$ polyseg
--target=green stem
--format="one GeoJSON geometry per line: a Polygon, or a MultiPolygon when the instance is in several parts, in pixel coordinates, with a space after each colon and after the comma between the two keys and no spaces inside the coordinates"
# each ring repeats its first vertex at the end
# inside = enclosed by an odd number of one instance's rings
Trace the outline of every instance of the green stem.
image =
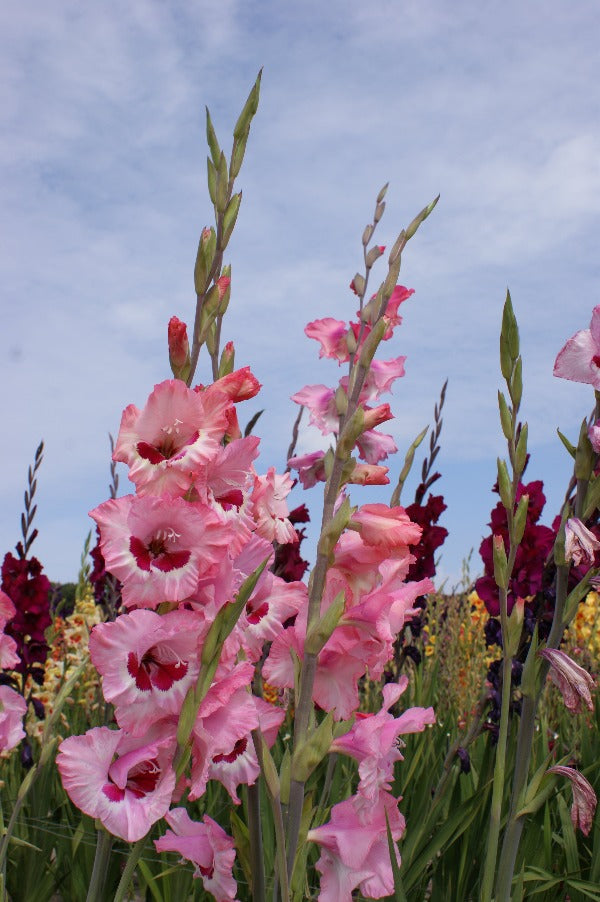
{"type": "Polygon", "coordinates": [[[504,791],[511,686],[512,659],[507,649],[508,637],[507,589],[500,589],[500,602],[503,643],[502,696],[499,732],[494,772],[492,799],[488,837],[481,893],[481,902],[491,902],[495,868],[498,850],[502,810],[502,803],[504,791]]]}
{"type": "Polygon", "coordinates": [[[252,897],[255,902],[265,902],[265,883],[264,860],[260,811],[260,785],[258,781],[247,787],[247,803],[252,885],[252,897]]]}
{"type": "Polygon", "coordinates": [[[104,891],[110,855],[114,838],[106,829],[100,827],[97,832],[97,839],[96,850],[92,874],[86,899],[86,902],[102,902],[106,899],[104,891]]]}
{"type": "Polygon", "coordinates": [[[115,894],[113,902],[123,902],[134,874],[136,867],[145,845],[147,835],[136,842],[134,846],[130,850],[125,868],[115,894]]]}

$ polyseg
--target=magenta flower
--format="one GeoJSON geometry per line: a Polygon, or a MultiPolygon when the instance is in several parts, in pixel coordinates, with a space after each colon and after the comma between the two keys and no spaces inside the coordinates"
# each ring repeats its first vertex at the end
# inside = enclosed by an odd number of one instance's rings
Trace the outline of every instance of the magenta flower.
{"type": "Polygon", "coordinates": [[[568,380],[591,384],[596,390],[600,390],[600,304],[593,309],[590,329],[579,331],[568,340],[557,356],[554,366],[554,375],[568,380]]]}
{"type": "Polygon", "coordinates": [[[177,853],[195,865],[194,877],[201,879],[205,890],[213,895],[217,902],[228,902],[235,899],[237,888],[232,872],[235,856],[235,847],[233,841],[218,824],[207,815],[202,818],[202,822],[192,821],[185,808],[174,808],[165,815],[165,820],[172,829],[154,843],[158,852],[172,851],[177,853]]]}
{"type": "Polygon", "coordinates": [[[565,556],[567,561],[572,561],[573,565],[577,567],[582,565],[588,567],[594,565],[595,553],[600,547],[600,543],[592,532],[577,518],[571,518],[567,520],[565,528],[565,556]]]}
{"type": "Polygon", "coordinates": [[[176,379],[157,384],[142,411],[130,404],[124,411],[113,457],[129,466],[129,477],[141,494],[158,494],[183,495],[191,486],[205,463],[216,453],[218,445],[228,425],[226,412],[231,403],[224,393],[212,393],[210,398],[187,387],[183,381],[176,379]]]}
{"type": "Polygon", "coordinates": [[[111,622],[99,623],[92,631],[89,642],[90,654],[94,665],[101,674],[104,698],[115,706],[115,714],[118,724],[135,736],[143,736],[151,723],[169,715],[178,716],[187,690],[197,677],[199,668],[199,646],[209,627],[198,614],[188,611],[175,611],[160,616],[151,610],[134,610],[111,622]]]}
{"type": "Polygon", "coordinates": [[[540,648],[536,654],[544,658],[550,663],[549,675],[562,694],[566,707],[573,713],[581,712],[582,701],[591,712],[594,708],[591,691],[595,686],[595,681],[587,671],[577,664],[563,651],[551,648],[540,648]]]}
{"type": "Polygon", "coordinates": [[[573,768],[566,766],[557,765],[548,769],[547,773],[552,773],[570,778],[573,792],[573,802],[571,810],[571,819],[575,829],[579,828],[585,836],[589,835],[597,803],[597,798],[592,786],[583,775],[573,768]]]}
{"type": "Polygon", "coordinates": [[[397,684],[387,684],[383,686],[383,707],[375,714],[357,714],[355,722],[351,730],[332,742],[330,751],[346,754],[356,759],[359,763],[360,784],[358,792],[370,805],[376,800],[379,792],[383,790],[390,791],[393,772],[394,762],[402,759],[399,737],[408,733],[422,732],[428,724],[435,724],[434,708],[410,708],[397,718],[389,713],[390,707],[396,703],[408,685],[408,678],[403,676],[397,684]]]}
{"type": "Polygon", "coordinates": [[[172,763],[176,743],[174,726],[159,724],[141,739],[132,739],[124,731],[101,727],[92,728],[85,735],[68,737],[60,744],[57,762],[64,788],[76,806],[91,817],[99,819],[110,833],[129,842],[134,842],[146,835],[152,825],[167,813],[175,786],[175,774],[172,763]]]}
{"type": "MultiPolygon", "coordinates": [[[[394,842],[401,837],[405,829],[405,821],[397,806],[397,802],[392,796],[381,792],[375,805],[366,808],[356,803],[361,801],[355,795],[331,808],[331,822],[308,831],[307,839],[321,845],[321,855],[316,866],[322,876],[319,902],[351,902],[353,890],[358,887],[366,898],[380,898],[394,893],[394,883],[388,844],[386,814],[394,842]]],[[[400,865],[400,857],[397,852],[397,860],[400,865]]]]}
{"type": "Polygon", "coordinates": [[[27,710],[27,705],[22,695],[6,685],[0,685],[0,752],[12,750],[24,737],[23,720],[27,710]]]}
{"type": "Polygon", "coordinates": [[[184,600],[195,591],[200,574],[216,564],[230,541],[230,530],[210,507],[167,496],[128,496],[117,499],[110,499],[89,513],[100,527],[102,552],[108,570],[121,581],[123,601],[126,606],[139,605],[155,607],[163,601],[175,602],[184,600]]]}

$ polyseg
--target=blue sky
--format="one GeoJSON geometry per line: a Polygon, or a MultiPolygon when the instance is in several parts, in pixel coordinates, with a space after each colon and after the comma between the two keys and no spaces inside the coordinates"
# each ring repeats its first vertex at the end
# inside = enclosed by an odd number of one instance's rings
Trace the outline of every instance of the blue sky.
{"type": "MultiPolygon", "coordinates": [[[[204,104],[210,107],[221,143],[228,147],[233,124],[259,68],[264,67],[260,105],[239,182],[245,196],[229,253],[233,291],[225,337],[235,340],[238,365],[250,364],[265,388],[246,416],[263,406],[261,470],[283,466],[296,409],[288,397],[307,383],[332,382],[339,374],[333,361],[318,361],[317,346],[302,334],[305,323],[323,315],[347,320],[355,309],[348,283],[360,265],[360,238],[379,188],[389,180],[388,205],[378,238],[388,245],[424,204],[440,193],[438,208],[405,251],[400,281],[416,290],[386,356],[407,355],[406,376],[394,387],[392,431],[401,450],[392,472],[398,473],[405,448],[431,417],[443,381],[449,379],[437,488],[449,504],[442,522],[449,530],[439,574],[458,579],[462,559],[474,546],[473,571],[494,500],[495,458],[504,451],[496,407],[499,323],[507,286],[521,327],[525,384],[523,414],[530,426],[530,478],[543,478],[549,498],[545,522],[552,520],[564,492],[569,464],[554,429],[573,435],[593,402],[592,389],[552,378],[553,359],[567,337],[588,324],[599,295],[600,157],[598,10],[596,2],[409,2],[249,3],[242,0],[184,3],[139,1],[86,4],[58,0],[5,6],[0,13],[0,116],[5,137],[0,152],[2,239],[0,250],[3,326],[0,331],[3,437],[0,474],[0,551],[16,543],[27,467],[42,436],[47,450],[39,478],[36,552],[52,580],[73,580],[90,521],[86,512],[106,498],[109,473],[108,431],[116,435],[122,410],[131,401],[141,406],[155,383],[169,376],[165,328],[170,315],[192,320],[194,258],[200,229],[212,220],[205,182],[204,104]]],[[[299,449],[317,448],[319,436],[306,431],[299,449]]],[[[314,520],[319,520],[319,492],[308,494],[314,520]]]]}

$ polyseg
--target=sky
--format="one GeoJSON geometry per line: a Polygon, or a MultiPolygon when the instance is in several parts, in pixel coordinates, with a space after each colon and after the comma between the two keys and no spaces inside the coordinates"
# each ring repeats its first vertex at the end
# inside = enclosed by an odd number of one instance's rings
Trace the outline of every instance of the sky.
{"type": "MultiPolygon", "coordinates": [[[[236,365],[250,365],[264,389],[239,411],[242,423],[262,408],[260,472],[283,470],[296,408],[289,397],[308,383],[336,384],[340,372],[303,333],[305,323],[320,317],[352,318],[356,304],[348,285],[361,263],[361,236],[383,183],[390,183],[377,239],[388,246],[421,208],[440,193],[440,203],[404,252],[400,283],[416,289],[384,357],[406,355],[406,373],[389,398],[396,418],[386,426],[401,450],[389,462],[394,483],[412,438],[431,421],[442,384],[449,379],[435,490],[449,505],[440,522],[450,531],[438,566],[438,583],[455,584],[471,548],[471,575],[481,572],[478,547],[488,529],[497,456],[506,454],[498,419],[498,340],[503,301],[509,287],[521,334],[524,375],[523,418],[529,422],[529,479],[543,479],[548,502],[542,522],[550,523],[562,501],[571,466],[555,428],[575,438],[594,401],[591,388],[552,377],[554,358],[568,337],[588,325],[599,296],[598,236],[600,225],[600,57],[597,2],[472,3],[465,0],[387,0],[284,3],[241,0],[68,2],[29,2],[0,9],[0,116],[4,138],[0,148],[2,326],[0,330],[0,368],[3,433],[0,474],[0,554],[18,542],[27,468],[42,437],[46,449],[38,480],[35,553],[52,581],[76,580],[91,509],[109,496],[109,432],[116,436],[124,406],[143,405],[154,384],[170,376],[165,331],[170,316],[194,320],[193,268],[200,230],[213,220],[206,184],[205,104],[209,106],[222,147],[229,148],[236,118],[262,66],[261,101],[238,182],[244,200],[226,259],[232,266],[232,297],[223,333],[236,344],[236,365]]],[[[289,504],[308,502],[314,522],[320,522],[321,488],[305,493],[296,488],[289,504]]],[[[302,430],[298,451],[325,447],[318,432],[302,430]]],[[[421,463],[420,454],[401,500],[411,502],[421,463]]],[[[389,500],[390,489],[355,495],[354,501],[389,500]]],[[[202,357],[198,379],[210,381],[202,357]]],[[[123,469],[120,491],[130,491],[123,469]]]]}

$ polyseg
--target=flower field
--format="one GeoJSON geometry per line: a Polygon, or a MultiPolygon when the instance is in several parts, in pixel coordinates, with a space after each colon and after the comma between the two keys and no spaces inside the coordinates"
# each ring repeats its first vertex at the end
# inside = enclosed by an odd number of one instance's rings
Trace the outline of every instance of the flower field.
{"type": "Polygon", "coordinates": [[[360,240],[364,267],[351,278],[347,321],[325,316],[306,325],[305,334],[340,371],[336,385],[306,384],[290,398],[299,410],[282,472],[260,463],[260,419],[244,414],[244,402],[258,396],[261,385],[224,336],[236,302],[225,254],[242,205],[237,183],[259,101],[260,74],[235,125],[230,157],[222,151],[207,110],[208,185],[215,223],[201,230],[194,272],[195,307],[185,321],[173,314],[165,332],[172,378],[150,386],[143,406],[126,405],[112,449],[110,494],[89,512],[93,525],[74,584],[52,585],[35,555],[36,482],[43,477],[43,442],[28,470],[20,539],[3,559],[0,589],[0,886],[2,899],[29,902],[229,900],[446,900],[600,899],[600,829],[595,806],[600,783],[599,709],[596,682],[600,653],[600,306],[593,309],[591,323],[554,351],[556,377],[590,385],[590,411],[583,411],[579,437],[560,436],[574,469],[561,510],[544,526],[546,498],[528,451],[528,426],[520,418],[523,384],[518,325],[509,294],[502,312],[499,371],[506,387],[498,394],[499,426],[506,442],[506,459],[498,459],[488,533],[458,586],[436,585],[436,566],[447,535],[440,456],[446,384],[432,407],[431,424],[402,453],[383,428],[395,415],[384,397],[404,374],[405,357],[397,352],[403,308],[415,291],[398,283],[402,256],[422,228],[434,227],[436,199],[414,217],[388,249],[373,240],[385,210],[385,185],[360,240]],[[295,453],[304,413],[322,435],[322,447],[307,454],[295,453]],[[320,509],[287,505],[291,489],[323,488],[320,509]],[[306,560],[302,544],[310,529],[318,535],[314,560],[306,560]],[[388,487],[388,503],[368,501],[370,486],[388,487]],[[417,489],[407,498],[406,478],[421,467],[417,489]],[[129,484],[121,494],[116,463],[127,469],[129,484]],[[200,361],[213,378],[203,385],[195,374],[200,361]]]}

